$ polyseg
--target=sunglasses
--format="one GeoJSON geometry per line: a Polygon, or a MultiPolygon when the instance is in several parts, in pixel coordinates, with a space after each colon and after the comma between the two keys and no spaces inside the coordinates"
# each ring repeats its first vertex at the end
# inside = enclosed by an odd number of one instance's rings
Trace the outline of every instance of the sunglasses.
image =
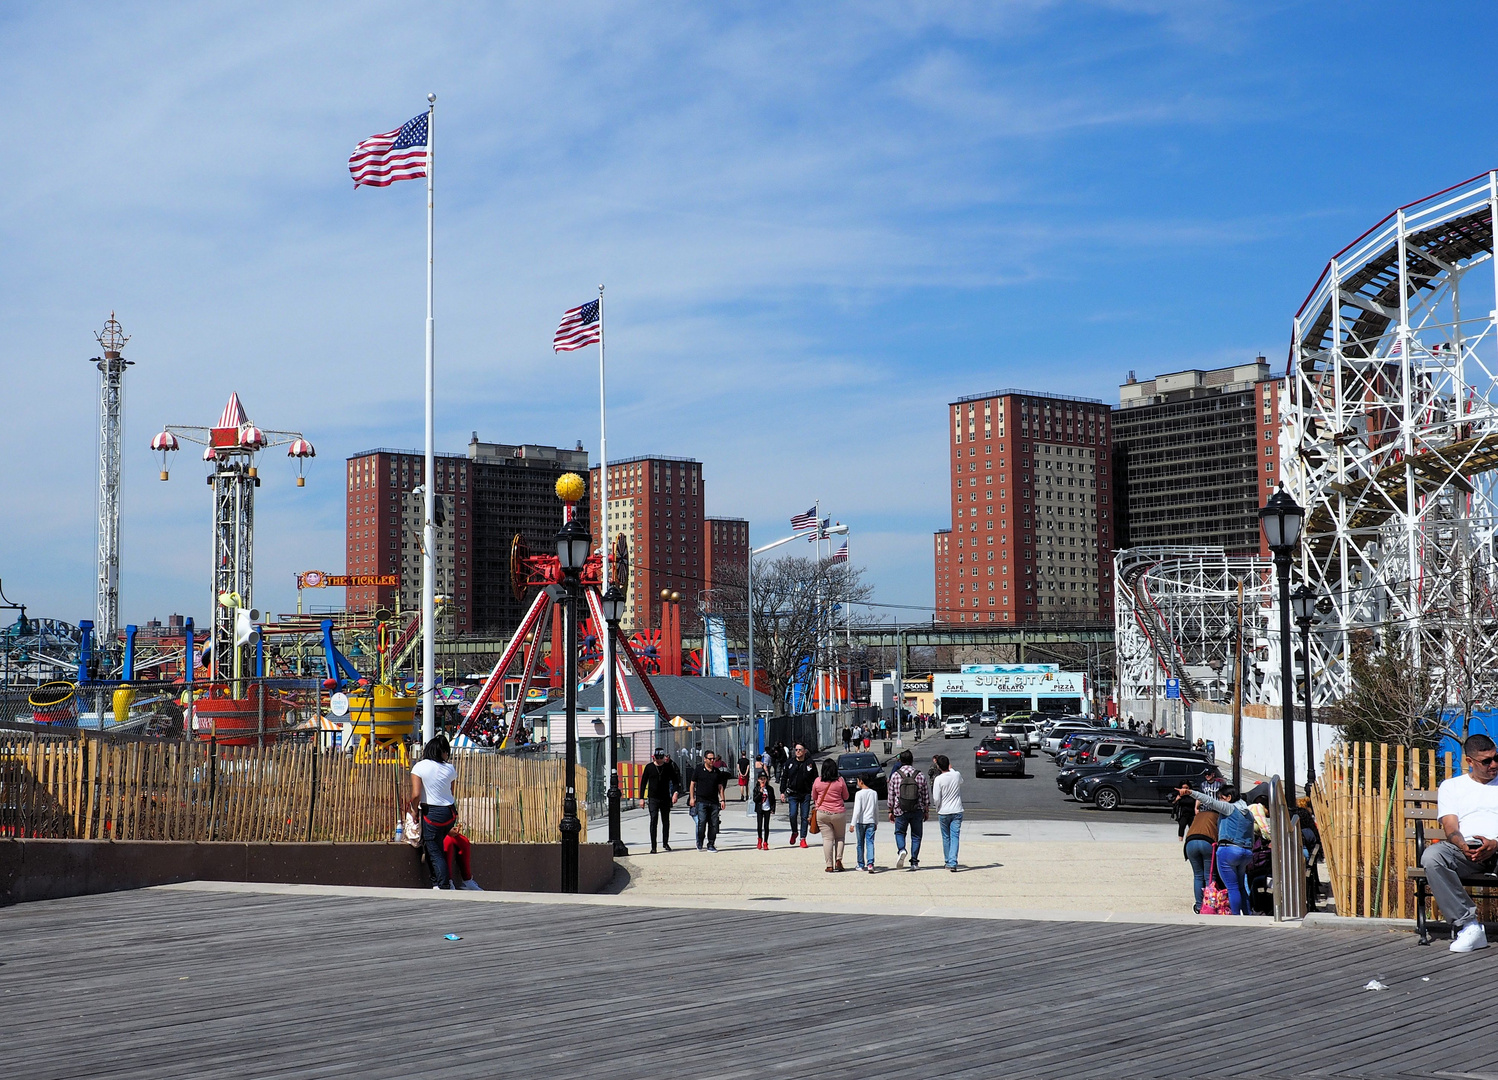
{"type": "Polygon", "coordinates": [[[1475,763],[1485,766],[1490,766],[1498,762],[1498,752],[1484,757],[1473,757],[1475,763]]]}

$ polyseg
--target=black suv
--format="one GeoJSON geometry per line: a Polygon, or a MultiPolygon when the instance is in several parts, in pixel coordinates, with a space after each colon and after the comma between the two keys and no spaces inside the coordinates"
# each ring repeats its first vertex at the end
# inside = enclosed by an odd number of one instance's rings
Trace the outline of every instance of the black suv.
{"type": "Polygon", "coordinates": [[[1001,734],[984,738],[975,750],[975,774],[978,778],[1007,775],[1023,777],[1025,772],[1025,755],[1016,739],[1012,736],[1001,734]]]}
{"type": "Polygon", "coordinates": [[[887,783],[877,755],[871,752],[844,753],[837,757],[836,762],[840,777],[846,782],[850,794],[857,794],[857,780],[861,777],[866,778],[881,800],[886,797],[887,783]]]}
{"type": "Polygon", "coordinates": [[[1184,784],[1198,784],[1210,766],[1203,756],[1173,756],[1149,757],[1132,765],[1121,764],[1103,768],[1099,773],[1081,778],[1075,783],[1074,794],[1080,801],[1093,801],[1099,809],[1109,810],[1128,805],[1166,808],[1172,803],[1175,789],[1184,784]]]}
{"type": "MultiPolygon", "coordinates": [[[[1075,787],[1080,780],[1088,777],[1107,774],[1110,769],[1129,768],[1141,761],[1155,757],[1199,758],[1206,760],[1204,756],[1183,748],[1154,746],[1137,744],[1130,740],[1117,747],[1116,753],[1111,753],[1102,760],[1067,765],[1058,771],[1056,781],[1058,789],[1065,794],[1076,796],[1075,787]]],[[[1108,750],[1108,745],[1094,743],[1094,753],[1098,749],[1108,750]]]]}

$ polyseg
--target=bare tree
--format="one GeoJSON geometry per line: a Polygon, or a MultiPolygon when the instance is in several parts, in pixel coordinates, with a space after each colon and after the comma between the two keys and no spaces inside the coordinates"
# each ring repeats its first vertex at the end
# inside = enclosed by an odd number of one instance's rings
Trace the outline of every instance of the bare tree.
{"type": "Polygon", "coordinates": [[[1428,668],[1415,662],[1404,636],[1387,630],[1380,645],[1368,633],[1353,639],[1350,671],[1352,691],[1326,711],[1328,721],[1342,728],[1349,742],[1367,741],[1433,748],[1448,731],[1441,719],[1440,692],[1428,668]]]}
{"type": "MultiPolygon", "coordinates": [[[[867,601],[872,590],[862,582],[862,570],[840,561],[789,556],[755,566],[753,610],[756,666],[764,670],[777,708],[783,712],[789,709],[791,689],[815,664],[819,646],[823,643],[828,617],[834,607],[867,601]]],[[[747,642],[748,628],[745,573],[740,568],[715,571],[714,591],[721,609],[725,609],[730,636],[738,642],[747,642]]],[[[841,629],[842,619],[840,612],[833,629],[841,629]]]]}

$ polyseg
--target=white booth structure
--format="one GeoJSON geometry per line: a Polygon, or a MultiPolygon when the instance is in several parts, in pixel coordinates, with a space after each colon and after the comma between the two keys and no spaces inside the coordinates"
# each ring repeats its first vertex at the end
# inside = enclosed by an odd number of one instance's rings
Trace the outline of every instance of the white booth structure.
{"type": "Polygon", "coordinates": [[[1058,664],[974,664],[963,666],[959,673],[936,673],[933,678],[933,694],[937,716],[942,717],[968,715],[982,711],[993,711],[1000,717],[1019,711],[1038,711],[1090,716],[1090,696],[1085,673],[1060,671],[1058,664]]]}

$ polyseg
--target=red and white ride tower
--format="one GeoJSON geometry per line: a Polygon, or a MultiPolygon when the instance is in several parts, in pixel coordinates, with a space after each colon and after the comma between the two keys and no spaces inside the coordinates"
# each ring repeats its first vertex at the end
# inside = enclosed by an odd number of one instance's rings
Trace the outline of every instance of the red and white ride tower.
{"type": "MultiPolygon", "coordinates": [[[[212,467],[206,482],[213,490],[213,539],[211,663],[213,679],[220,678],[220,662],[234,647],[235,608],[253,608],[253,545],[255,489],[261,484],[255,455],[274,446],[289,445],[288,455],[298,460],[299,466],[316,454],[301,432],[262,430],[251,423],[236,393],[232,393],[218,423],[211,427],[168,425],[153,439],[152,448],[163,454],[162,480],[168,480],[167,456],[178,448],[178,439],[204,446],[203,459],[212,467]],[[233,598],[232,607],[224,598],[233,598]]],[[[304,486],[303,478],[298,475],[297,486],[304,486]]]]}

